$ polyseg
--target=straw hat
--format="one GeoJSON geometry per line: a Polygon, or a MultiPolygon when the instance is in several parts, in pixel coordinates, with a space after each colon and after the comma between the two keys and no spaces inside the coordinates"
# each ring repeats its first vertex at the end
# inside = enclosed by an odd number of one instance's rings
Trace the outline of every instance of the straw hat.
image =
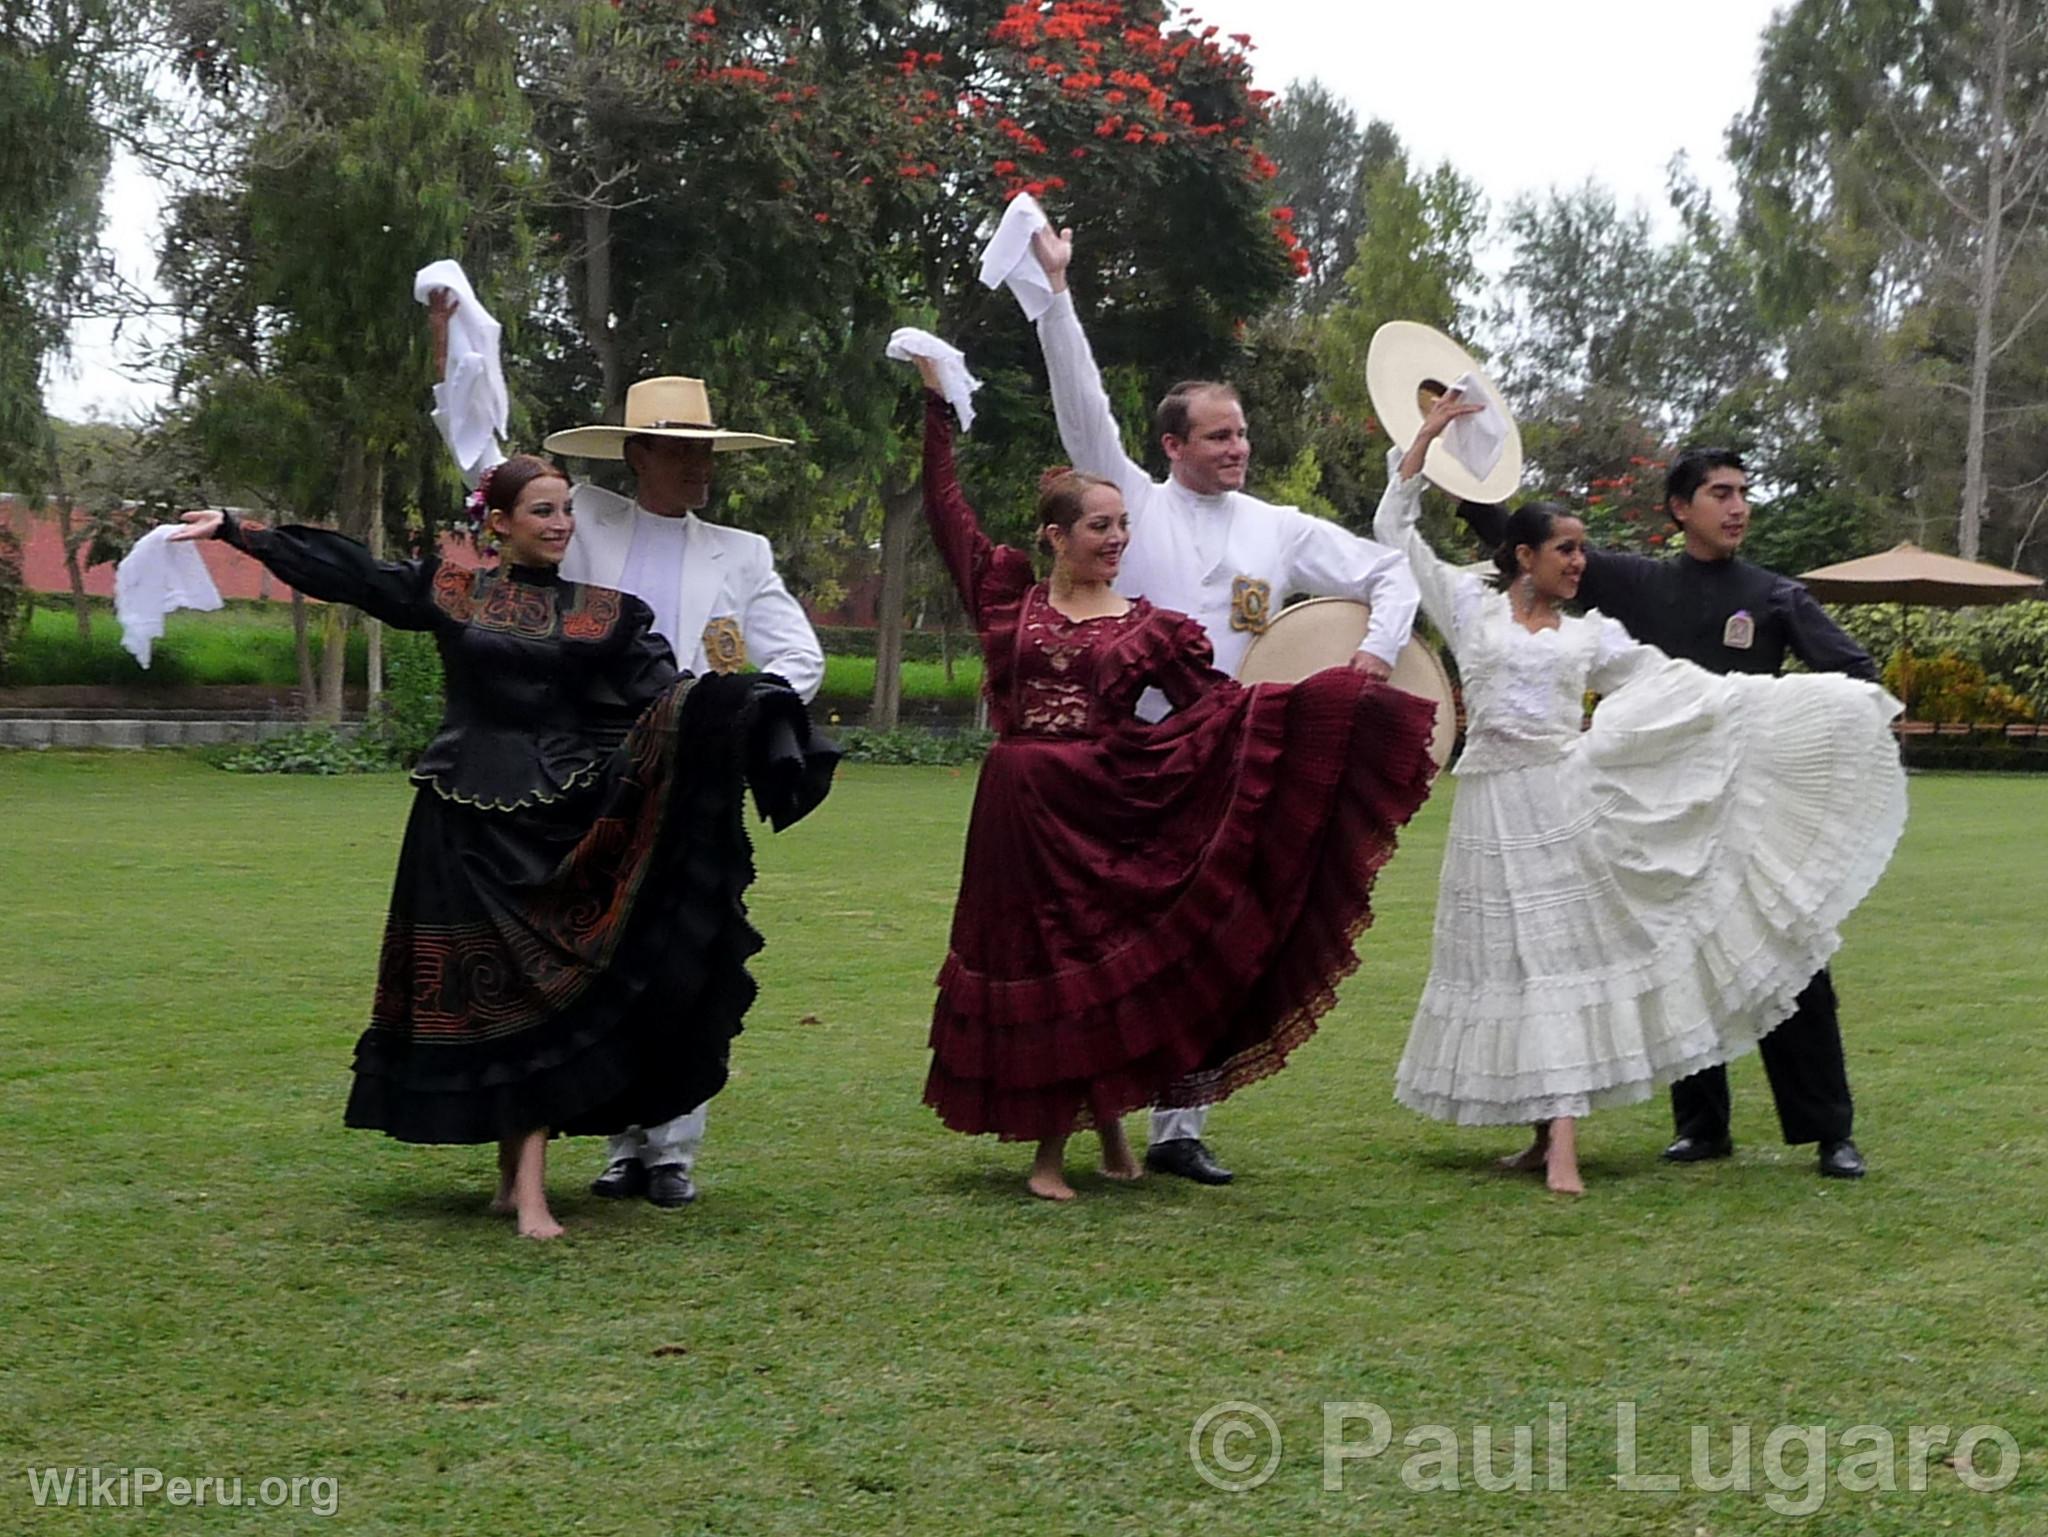
{"type": "MultiPolygon", "coordinates": [[[[1240,683],[1295,682],[1323,669],[1346,665],[1367,634],[1371,609],[1359,601],[1341,598],[1314,598],[1286,607],[1253,642],[1238,670],[1240,683]]],[[[1436,653],[1418,640],[1411,639],[1398,654],[1390,685],[1437,703],[1437,711],[1430,751],[1439,768],[1449,761],[1456,737],[1455,704],[1449,677],[1436,653]]]]}
{"type": "Polygon", "coordinates": [[[625,400],[623,425],[596,424],[551,434],[544,442],[549,451],[571,456],[617,460],[623,458],[623,444],[628,437],[647,436],[706,441],[717,452],[788,446],[793,440],[720,428],[713,424],[706,387],[700,378],[669,376],[641,380],[629,387],[625,400]]]}
{"type": "Polygon", "coordinates": [[[1433,401],[1468,371],[1475,376],[1506,427],[1506,440],[1497,463],[1483,476],[1461,463],[1449,449],[1450,433],[1438,437],[1428,448],[1422,473],[1441,490],[1465,500],[1487,503],[1505,502],[1519,487],[1524,463],[1519,432],[1503,396],[1464,349],[1442,333],[1419,323],[1398,321],[1382,324],[1370,342],[1366,368],[1368,390],[1377,418],[1396,446],[1405,450],[1413,442],[1433,401]]]}

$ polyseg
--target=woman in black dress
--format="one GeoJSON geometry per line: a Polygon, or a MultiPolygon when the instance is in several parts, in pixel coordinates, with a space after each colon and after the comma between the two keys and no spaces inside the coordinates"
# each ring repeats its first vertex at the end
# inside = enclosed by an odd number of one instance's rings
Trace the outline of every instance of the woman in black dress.
{"type": "Polygon", "coordinates": [[[558,1237],[543,1186],[549,1134],[596,1134],[663,1121],[709,1099],[725,1082],[729,1045],[755,992],[744,962],[762,945],[741,900],[754,871],[743,819],[744,785],[779,829],[823,799],[837,753],[812,737],[801,700],[773,676],[680,675],[643,602],[627,593],[561,580],[556,569],[574,534],[567,477],[548,461],[522,454],[497,467],[483,489],[486,525],[501,547],[496,569],[468,570],[433,558],[386,564],[346,537],[306,526],[272,529],[219,512],[187,513],[179,538],[225,538],[310,597],[352,603],[389,625],[433,633],[444,665],[447,704],[443,724],[412,774],[418,787],[396,874],[370,1025],[357,1044],[346,1122],[414,1143],[498,1143],[500,1180],[493,1210],[516,1215],[522,1237],[558,1237]]]}

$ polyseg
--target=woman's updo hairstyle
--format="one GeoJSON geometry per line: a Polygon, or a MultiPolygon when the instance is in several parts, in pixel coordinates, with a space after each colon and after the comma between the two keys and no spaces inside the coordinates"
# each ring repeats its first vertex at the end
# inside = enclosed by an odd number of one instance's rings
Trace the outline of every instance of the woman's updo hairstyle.
{"type": "Polygon", "coordinates": [[[480,486],[486,511],[511,511],[527,486],[540,478],[555,478],[569,484],[567,473],[550,461],[537,455],[521,453],[511,456],[490,470],[480,486]]]}
{"type": "MultiPolygon", "coordinates": [[[[1069,466],[1056,466],[1047,470],[1040,478],[1037,508],[1037,526],[1043,531],[1049,524],[1069,533],[1083,513],[1083,499],[1088,490],[1099,487],[1114,488],[1114,483],[1106,478],[1075,470],[1069,466]]],[[[1055,552],[1048,535],[1040,532],[1039,551],[1049,556],[1055,552]]]]}
{"type": "Polygon", "coordinates": [[[1493,581],[1498,590],[1506,590],[1521,573],[1517,557],[1517,550],[1524,545],[1539,550],[1553,537],[1557,521],[1561,518],[1577,516],[1568,507],[1556,501],[1540,500],[1524,504],[1509,515],[1501,544],[1494,554],[1496,572],[1493,581]]]}

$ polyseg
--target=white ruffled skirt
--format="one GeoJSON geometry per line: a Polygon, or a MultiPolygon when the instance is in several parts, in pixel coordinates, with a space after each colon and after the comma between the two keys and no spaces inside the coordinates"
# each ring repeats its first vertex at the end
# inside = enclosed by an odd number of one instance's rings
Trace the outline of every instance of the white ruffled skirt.
{"type": "Polygon", "coordinates": [[[1441,880],[1431,973],[1397,1074],[1396,1099],[1423,1114],[1463,1124],[1530,1123],[1646,1099],[1657,1087],[1744,1054],[1793,1011],[1797,995],[1840,945],[1839,926],[1881,876],[1905,824],[1906,781],[1888,724],[1900,705],[1877,686],[1837,676],[1718,677],[1675,662],[1632,681],[1600,705],[1591,729],[1550,762],[1460,777],[1441,880]]]}

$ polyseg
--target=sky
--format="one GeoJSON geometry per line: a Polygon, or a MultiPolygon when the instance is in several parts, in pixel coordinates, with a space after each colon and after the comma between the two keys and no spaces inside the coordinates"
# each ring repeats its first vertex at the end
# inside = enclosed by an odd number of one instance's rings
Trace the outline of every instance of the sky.
{"type": "MultiPolygon", "coordinates": [[[[1197,0],[1203,22],[1253,36],[1256,82],[1277,91],[1298,80],[1315,77],[1366,118],[1388,120],[1422,164],[1447,160],[1484,190],[1496,215],[1518,196],[1598,180],[1669,228],[1664,193],[1669,161],[1683,151],[1699,177],[1731,213],[1732,184],[1722,151],[1727,124],[1749,106],[1761,35],[1782,0],[1452,0],[1433,5],[1383,0],[1197,0]]],[[[50,410],[65,418],[131,419],[167,398],[167,386],[143,367],[144,342],[169,338],[164,323],[134,325],[118,340],[111,322],[86,322],[74,329],[71,360],[53,365],[47,391],[50,410]]],[[[125,161],[117,165],[109,188],[106,239],[126,277],[152,289],[162,200],[146,173],[125,161]]]]}

